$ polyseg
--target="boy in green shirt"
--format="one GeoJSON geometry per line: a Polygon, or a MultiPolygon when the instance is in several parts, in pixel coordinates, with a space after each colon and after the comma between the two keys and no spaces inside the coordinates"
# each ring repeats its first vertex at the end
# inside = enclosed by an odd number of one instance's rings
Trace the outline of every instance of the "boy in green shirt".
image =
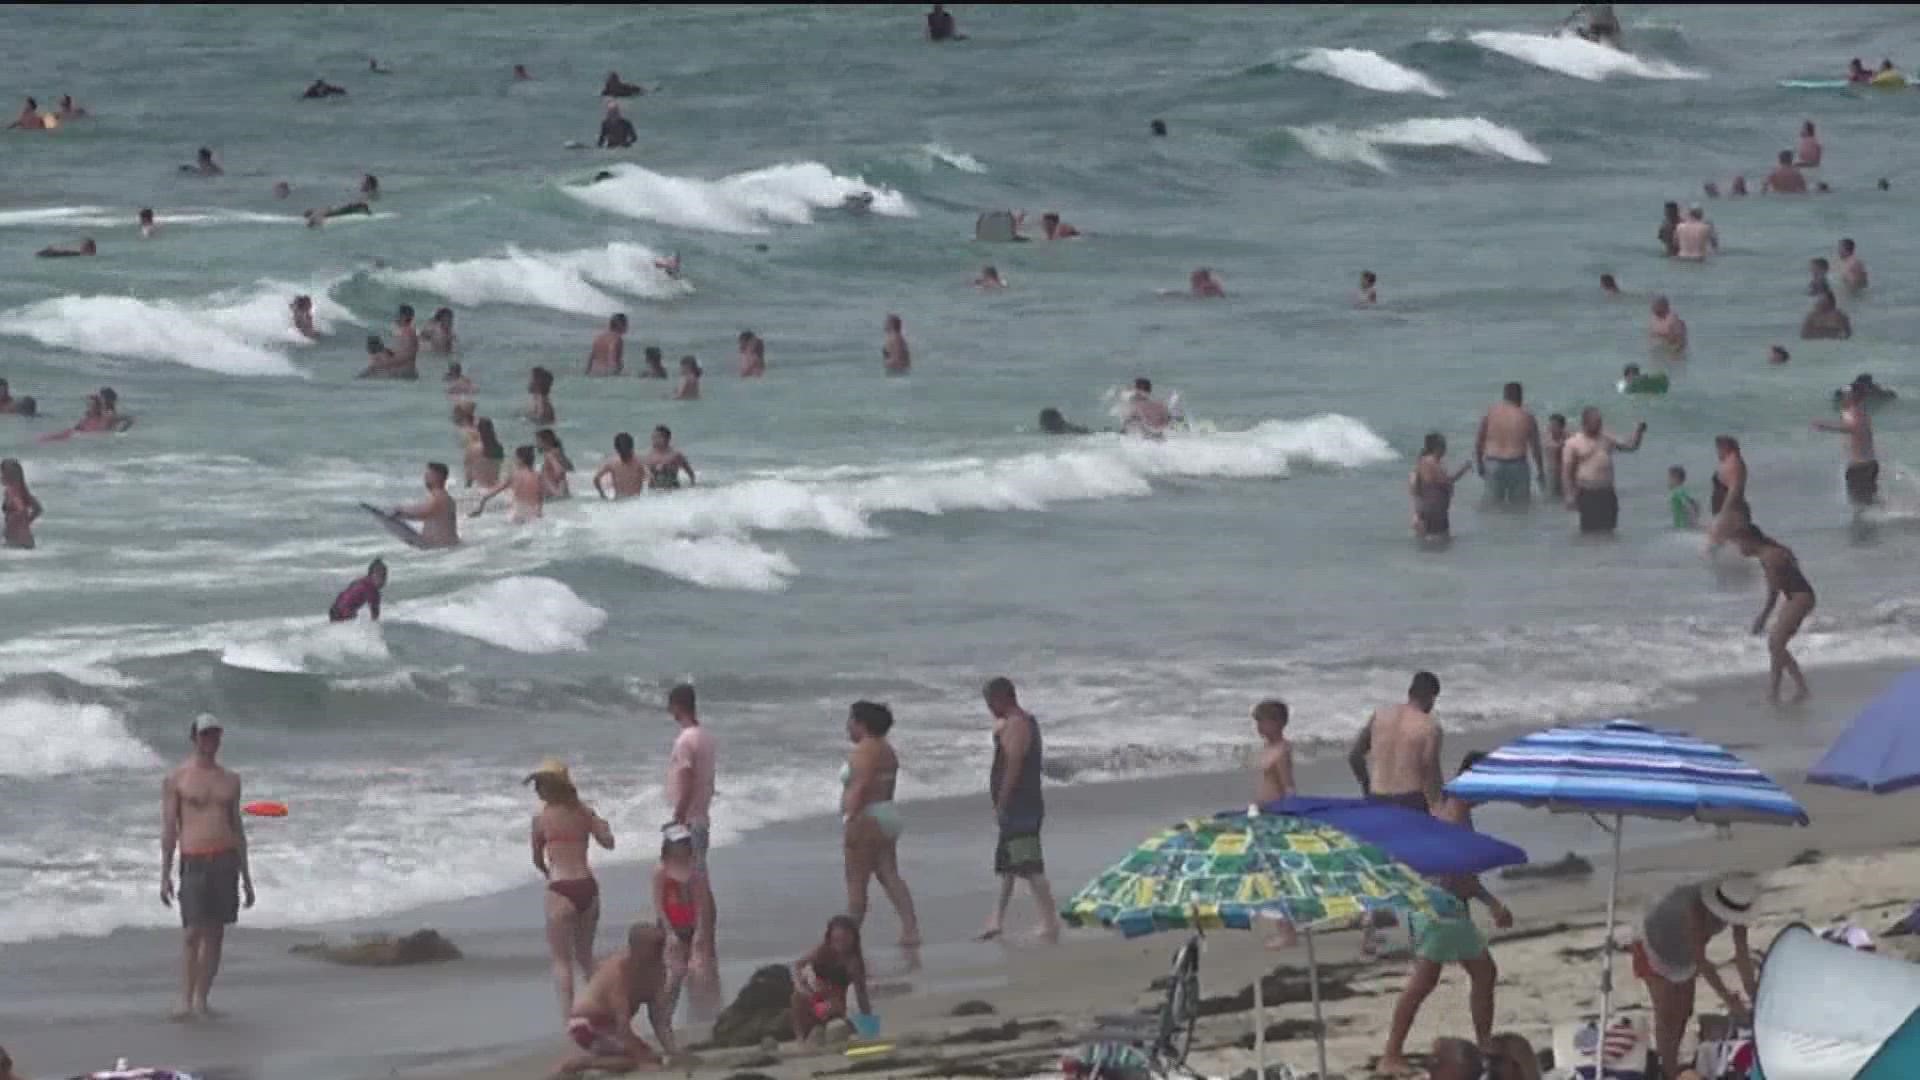
{"type": "Polygon", "coordinates": [[[1673,465],[1668,468],[1669,500],[1675,529],[1699,529],[1699,504],[1685,489],[1686,472],[1683,466],[1673,465]]]}

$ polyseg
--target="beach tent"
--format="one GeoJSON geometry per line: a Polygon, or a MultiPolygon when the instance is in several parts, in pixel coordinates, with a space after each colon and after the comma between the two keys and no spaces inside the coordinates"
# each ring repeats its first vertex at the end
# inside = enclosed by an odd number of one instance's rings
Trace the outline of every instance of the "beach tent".
{"type": "Polygon", "coordinates": [[[1920,669],[1900,676],[1885,693],[1868,705],[1807,775],[1810,782],[1881,794],[1893,792],[1920,785],[1920,669]]]}
{"type": "Polygon", "coordinates": [[[1823,941],[1806,925],[1794,924],[1781,931],[1767,951],[1754,1006],[1754,1036],[1759,1068],[1768,1080],[1909,1080],[1920,1075],[1920,965],[1823,941]]]}
{"type": "MultiPolygon", "coordinates": [[[[1657,731],[1630,720],[1618,719],[1594,726],[1556,728],[1530,735],[1495,751],[1445,786],[1446,792],[1471,803],[1502,802],[1612,818],[1613,855],[1607,904],[1605,942],[1612,943],[1616,924],[1624,818],[1628,816],[1697,821],[1710,824],[1751,823],[1806,825],[1810,818],[1784,789],[1721,747],[1682,733],[1657,731]]],[[[1599,1031],[1611,1031],[1613,949],[1603,947],[1599,1031]]]]}

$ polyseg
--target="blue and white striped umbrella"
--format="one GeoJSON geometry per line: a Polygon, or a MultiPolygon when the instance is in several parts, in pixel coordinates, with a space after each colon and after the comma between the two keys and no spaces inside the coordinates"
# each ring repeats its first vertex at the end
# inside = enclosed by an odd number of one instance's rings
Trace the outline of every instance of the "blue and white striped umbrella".
{"type": "Polygon", "coordinates": [[[1599,726],[1555,728],[1533,734],[1500,748],[1446,786],[1447,793],[1472,803],[1503,802],[1560,811],[1725,823],[1808,824],[1808,815],[1792,796],[1766,776],[1717,745],[1682,733],[1656,731],[1631,720],[1617,719],[1599,726]]]}
{"type": "MultiPolygon", "coordinates": [[[[1720,746],[1681,733],[1657,731],[1631,720],[1618,719],[1596,726],[1555,728],[1527,736],[1495,751],[1445,786],[1448,793],[1471,803],[1505,802],[1563,812],[1581,812],[1612,816],[1613,853],[1606,918],[1607,942],[1614,941],[1624,819],[1626,815],[1713,823],[1809,824],[1808,814],[1788,792],[1720,746]]],[[[1608,1031],[1612,1001],[1612,948],[1603,948],[1599,1031],[1608,1031]]]]}

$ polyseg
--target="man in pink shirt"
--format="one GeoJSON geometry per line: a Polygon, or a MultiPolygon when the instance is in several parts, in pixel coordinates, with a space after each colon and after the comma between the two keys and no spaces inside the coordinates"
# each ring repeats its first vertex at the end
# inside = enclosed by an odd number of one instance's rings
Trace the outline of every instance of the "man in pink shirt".
{"type": "Polygon", "coordinates": [[[695,688],[688,684],[678,684],[668,694],[668,709],[679,729],[669,758],[665,789],[673,824],[685,826],[693,834],[695,858],[699,867],[700,901],[704,908],[704,939],[694,941],[695,952],[712,961],[718,954],[713,933],[715,908],[706,861],[710,840],[710,811],[715,789],[715,747],[709,733],[699,724],[695,688]]]}

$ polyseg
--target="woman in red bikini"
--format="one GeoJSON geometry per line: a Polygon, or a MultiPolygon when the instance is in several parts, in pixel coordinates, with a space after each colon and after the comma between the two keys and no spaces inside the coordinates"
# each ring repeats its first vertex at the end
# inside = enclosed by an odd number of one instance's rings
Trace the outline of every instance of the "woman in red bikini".
{"type": "Polygon", "coordinates": [[[533,865],[547,880],[544,904],[554,983],[564,1017],[572,1013],[576,964],[584,981],[593,971],[593,944],[600,913],[599,888],[587,861],[590,840],[611,851],[615,841],[609,825],[581,801],[564,763],[549,759],[526,778],[544,805],[532,820],[530,837],[533,865]]]}

